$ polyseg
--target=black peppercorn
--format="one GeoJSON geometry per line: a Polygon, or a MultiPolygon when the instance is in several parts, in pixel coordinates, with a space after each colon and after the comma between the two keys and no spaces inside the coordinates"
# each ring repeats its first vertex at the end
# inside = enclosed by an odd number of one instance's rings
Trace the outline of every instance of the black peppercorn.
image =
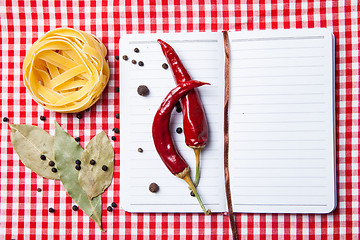
{"type": "Polygon", "coordinates": [[[182,133],[182,128],[180,127],[179,126],[176,130],[177,133],[180,134],[182,133]]]}
{"type": "Polygon", "coordinates": [[[115,133],[119,133],[119,129],[117,128],[113,128],[113,130],[115,133]]]}
{"type": "Polygon", "coordinates": [[[115,87],[115,92],[119,92],[119,87],[115,87]]]}
{"type": "Polygon", "coordinates": [[[137,61],[133,59],[131,62],[134,64],[138,63],[137,62],[137,61]]]}
{"type": "Polygon", "coordinates": [[[112,202],[111,205],[114,209],[115,208],[117,207],[117,204],[114,202],[112,202]]]}
{"type": "Polygon", "coordinates": [[[113,136],[110,138],[114,141],[117,139],[115,138],[117,137],[113,136]]]}
{"type": "Polygon", "coordinates": [[[153,193],[155,193],[159,191],[159,186],[155,183],[151,183],[149,186],[149,191],[153,193]]]}
{"type": "Polygon", "coordinates": [[[117,113],[116,115],[115,113],[115,118],[119,119],[120,117],[121,116],[117,113]]]}
{"type": "Polygon", "coordinates": [[[182,112],[182,111],[181,107],[180,102],[177,102],[175,106],[176,108],[176,112],[178,112],[178,113],[182,112]]]}
{"type": "Polygon", "coordinates": [[[192,197],[195,197],[195,195],[193,191],[191,191],[190,194],[192,197]]]}
{"type": "Polygon", "coordinates": [[[57,171],[57,169],[55,168],[50,169],[52,170],[52,172],[56,173],[57,171]]]}
{"type": "Polygon", "coordinates": [[[122,56],[123,60],[127,61],[128,60],[128,56],[126,55],[124,55],[122,56]]]}
{"type": "Polygon", "coordinates": [[[164,63],[162,65],[163,70],[164,69],[168,69],[168,64],[164,63]]]}
{"type": "Polygon", "coordinates": [[[143,85],[140,85],[137,89],[138,94],[142,96],[147,96],[149,94],[149,90],[147,86],[143,85]]]}
{"type": "Polygon", "coordinates": [[[117,54],[115,57],[116,60],[119,60],[119,56],[117,54]]]}
{"type": "Polygon", "coordinates": [[[43,190],[41,188],[37,188],[37,192],[41,192],[43,190]]]}
{"type": "Polygon", "coordinates": [[[46,160],[46,156],[44,155],[42,155],[40,156],[41,160],[46,160]]]}
{"type": "Polygon", "coordinates": [[[96,163],[96,161],[92,159],[91,158],[90,163],[91,165],[95,165],[96,163]]]}
{"type": "Polygon", "coordinates": [[[47,210],[51,213],[54,213],[55,211],[55,209],[53,208],[49,208],[49,210],[47,210]]]}
{"type": "Polygon", "coordinates": [[[112,212],[113,210],[114,209],[110,206],[108,206],[107,209],[107,211],[112,212]]]}
{"type": "Polygon", "coordinates": [[[81,113],[77,113],[76,116],[78,119],[82,119],[82,114],[81,113]]]}
{"type": "Polygon", "coordinates": [[[140,66],[144,66],[144,63],[141,61],[139,61],[138,64],[140,66]]]}
{"type": "Polygon", "coordinates": [[[81,166],[80,165],[76,165],[75,168],[76,170],[80,171],[81,170],[81,166]]]}
{"type": "Polygon", "coordinates": [[[51,161],[47,164],[52,167],[55,166],[55,162],[53,161],[51,161]]]}
{"type": "Polygon", "coordinates": [[[43,121],[47,120],[46,119],[46,117],[44,116],[40,116],[40,120],[43,121]]]}
{"type": "Polygon", "coordinates": [[[81,162],[78,158],[75,162],[75,164],[80,165],[81,165],[81,162]]]}
{"type": "Polygon", "coordinates": [[[139,53],[139,49],[138,48],[134,48],[134,52],[139,53]]]}
{"type": "Polygon", "coordinates": [[[9,122],[9,118],[5,117],[3,118],[3,122],[9,122]]]}
{"type": "Polygon", "coordinates": [[[90,111],[90,108],[89,108],[84,111],[88,112],[90,111]]]}
{"type": "Polygon", "coordinates": [[[75,140],[77,142],[79,142],[81,140],[80,137],[76,137],[75,140]]]}
{"type": "Polygon", "coordinates": [[[143,151],[143,149],[142,148],[138,148],[138,152],[142,153],[143,151]]]}
{"type": "Polygon", "coordinates": [[[103,165],[102,168],[103,171],[107,171],[108,169],[109,168],[105,165],[103,165]]]}
{"type": "Polygon", "coordinates": [[[72,208],[72,210],[77,211],[79,210],[77,209],[79,209],[77,205],[73,205],[72,208]]]}

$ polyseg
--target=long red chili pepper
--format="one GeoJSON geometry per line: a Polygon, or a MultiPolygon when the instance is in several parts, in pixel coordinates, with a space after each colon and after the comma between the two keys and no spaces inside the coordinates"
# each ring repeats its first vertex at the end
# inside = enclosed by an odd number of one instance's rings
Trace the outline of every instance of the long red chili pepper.
{"type": "MultiPolygon", "coordinates": [[[[201,149],[205,147],[208,137],[208,126],[206,117],[204,109],[198,93],[197,89],[193,89],[188,94],[181,98],[181,105],[183,113],[183,125],[185,138],[185,142],[188,146],[194,150],[196,158],[196,174],[195,178],[194,185],[197,186],[199,182],[200,172],[200,155],[201,149]]],[[[174,78],[177,84],[179,84],[191,80],[191,78],[186,69],[183,65],[175,51],[170,45],[158,38],[158,42],[161,46],[163,52],[172,70],[174,78]]]]}
{"type": "Polygon", "coordinates": [[[176,176],[184,180],[189,186],[194,193],[199,203],[205,214],[211,214],[211,210],[206,210],[189,175],[189,166],[183,158],[179,153],[174,145],[173,140],[170,133],[169,126],[170,121],[171,113],[177,102],[186,94],[191,90],[202,85],[207,84],[202,82],[192,80],[180,84],[170,91],[163,101],[155,115],[152,127],[152,134],[155,147],[162,160],[170,171],[176,176]]]}

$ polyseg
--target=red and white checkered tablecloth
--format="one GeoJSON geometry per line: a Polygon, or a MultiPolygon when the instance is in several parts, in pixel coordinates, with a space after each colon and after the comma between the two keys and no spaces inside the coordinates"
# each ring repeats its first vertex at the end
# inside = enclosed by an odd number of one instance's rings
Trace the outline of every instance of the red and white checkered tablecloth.
{"type": "MultiPolygon", "coordinates": [[[[359,57],[360,6],[358,1],[326,1],[314,0],[302,1],[268,0],[263,1],[227,0],[220,1],[210,0],[193,1],[189,0],[174,1],[154,0],[93,0],[89,1],[43,0],[0,0],[0,81],[0,108],[1,118],[8,117],[11,123],[17,123],[37,125],[54,134],[54,120],[58,121],[71,135],[80,137],[83,146],[98,132],[102,129],[110,136],[117,135],[111,130],[119,125],[119,120],[114,117],[119,111],[119,93],[115,92],[115,87],[119,86],[119,63],[115,58],[119,51],[119,38],[125,33],[207,31],[243,31],[260,29],[305,28],[326,27],[332,29],[336,38],[336,79],[337,159],[338,207],[333,213],[325,215],[285,214],[236,214],[237,226],[242,239],[359,239],[359,74],[359,57]],[[70,27],[83,30],[98,36],[108,48],[108,57],[111,69],[110,81],[99,102],[88,112],[83,112],[83,118],[78,120],[74,114],[61,114],[45,110],[31,99],[22,82],[22,62],[28,49],[35,40],[46,32],[57,27],[70,27]],[[39,118],[42,114],[47,118],[43,123],[39,118]]],[[[10,142],[10,130],[7,123],[1,122],[0,221],[0,239],[61,239],[227,239],[231,237],[231,231],[227,216],[220,214],[213,214],[210,218],[200,214],[130,214],[116,207],[113,212],[106,212],[106,206],[113,202],[120,203],[119,145],[120,136],[114,141],[115,155],[115,170],[113,184],[103,195],[103,225],[107,232],[101,233],[93,221],[81,211],[76,212],[71,209],[73,202],[59,181],[48,180],[38,176],[22,165],[10,142]],[[48,207],[54,207],[55,213],[48,213],[48,207]],[[37,188],[41,188],[43,192],[37,192],[37,188]]]]}

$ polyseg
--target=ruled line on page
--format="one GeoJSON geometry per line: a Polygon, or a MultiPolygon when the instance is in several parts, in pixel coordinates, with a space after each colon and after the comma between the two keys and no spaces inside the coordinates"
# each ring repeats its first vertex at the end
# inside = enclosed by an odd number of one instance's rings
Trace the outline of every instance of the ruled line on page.
{"type": "Polygon", "coordinates": [[[292,46],[288,47],[265,47],[259,48],[261,47],[249,48],[240,48],[232,49],[232,51],[245,51],[262,50],[279,50],[296,49],[322,49],[325,47],[321,46],[301,46],[295,47],[296,46],[292,46]]]}
{"type": "Polygon", "coordinates": [[[252,60],[269,59],[293,59],[306,58],[310,59],[319,58],[326,58],[322,55],[308,55],[306,56],[280,56],[262,57],[243,57],[233,58],[233,61],[240,60],[252,60]]]}
{"type": "Polygon", "coordinates": [[[232,178],[241,179],[263,179],[261,178],[268,179],[325,179],[328,177],[322,176],[232,176],[232,178]]]}
{"type": "MultiPolygon", "coordinates": [[[[179,204],[173,203],[149,203],[145,202],[147,203],[130,203],[130,205],[142,205],[146,206],[151,205],[157,206],[155,205],[161,206],[165,206],[163,205],[170,206],[175,206],[179,205],[180,206],[184,205],[191,206],[196,206],[200,205],[197,203],[193,204],[189,203],[183,203],[179,204]]],[[[217,203],[204,203],[204,205],[211,206],[218,206],[221,204],[217,203]]]]}
{"type": "Polygon", "coordinates": [[[243,139],[241,140],[232,140],[233,145],[234,144],[236,143],[257,142],[322,142],[327,140],[325,139],[300,139],[302,140],[294,139],[253,139],[249,140],[247,139],[243,139]]]}
{"type": "Polygon", "coordinates": [[[236,203],[233,205],[242,206],[297,206],[302,207],[300,206],[312,207],[327,206],[327,204],[290,204],[274,203],[275,204],[267,203],[236,203]]]}
{"type": "Polygon", "coordinates": [[[290,84],[292,83],[288,84],[237,84],[235,87],[233,84],[233,88],[236,87],[242,87],[240,88],[249,87],[282,87],[286,87],[303,86],[323,86],[326,84],[320,83],[305,83],[307,84],[302,83],[290,84]]]}
{"type": "MultiPolygon", "coordinates": [[[[218,41],[217,40],[213,40],[209,39],[210,40],[191,39],[193,40],[166,40],[166,42],[170,44],[173,43],[218,43],[218,41]]],[[[157,44],[159,43],[155,40],[143,40],[135,41],[137,40],[132,40],[128,42],[130,43],[128,44],[157,44]]]]}
{"type": "Polygon", "coordinates": [[[322,120],[318,120],[320,121],[315,120],[311,120],[295,121],[244,121],[239,120],[235,121],[232,121],[236,123],[247,124],[257,124],[270,123],[268,124],[275,123],[322,123],[326,121],[322,120]]]}
{"type": "Polygon", "coordinates": [[[275,195],[267,194],[233,194],[234,197],[307,197],[311,198],[318,197],[324,197],[328,196],[324,194],[316,194],[312,195],[302,194],[273,194],[275,195]]]}
{"type": "Polygon", "coordinates": [[[292,37],[265,37],[253,38],[235,39],[231,40],[231,42],[238,42],[263,41],[269,41],[286,40],[300,40],[298,39],[305,40],[323,39],[324,39],[324,36],[305,36],[303,37],[296,36],[292,37]]]}
{"type": "MultiPolygon", "coordinates": [[[[290,105],[305,104],[309,104],[313,105],[314,104],[325,104],[325,102],[321,101],[319,102],[279,102],[261,103],[232,103],[232,106],[245,106],[262,105],[290,105]]],[[[242,96],[244,95],[240,95],[238,96],[242,96]]]]}
{"type": "Polygon", "coordinates": [[[277,65],[275,66],[250,66],[236,67],[232,68],[235,69],[265,69],[270,68],[272,69],[277,68],[275,69],[284,68],[298,68],[317,67],[323,67],[323,65],[288,65],[290,66],[285,65],[281,66],[277,65]]]}
{"type": "Polygon", "coordinates": [[[291,167],[257,167],[259,166],[251,167],[238,167],[234,166],[233,169],[248,170],[254,170],[259,169],[259,170],[263,169],[276,170],[295,170],[300,169],[326,169],[326,167],[297,167],[299,166],[291,167]]]}

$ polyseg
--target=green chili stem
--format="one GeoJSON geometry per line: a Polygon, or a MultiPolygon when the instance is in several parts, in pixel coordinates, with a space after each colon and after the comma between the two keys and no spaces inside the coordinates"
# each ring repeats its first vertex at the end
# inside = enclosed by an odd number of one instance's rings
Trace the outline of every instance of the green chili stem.
{"type": "Polygon", "coordinates": [[[197,187],[199,183],[200,177],[200,156],[201,148],[197,148],[195,149],[194,147],[194,150],[196,158],[196,173],[195,177],[194,186],[197,187]]]}
{"type": "Polygon", "coordinates": [[[202,209],[206,215],[210,215],[211,214],[211,210],[209,209],[207,210],[204,205],[194,185],[188,173],[183,179],[189,186],[194,193],[202,209]]]}

